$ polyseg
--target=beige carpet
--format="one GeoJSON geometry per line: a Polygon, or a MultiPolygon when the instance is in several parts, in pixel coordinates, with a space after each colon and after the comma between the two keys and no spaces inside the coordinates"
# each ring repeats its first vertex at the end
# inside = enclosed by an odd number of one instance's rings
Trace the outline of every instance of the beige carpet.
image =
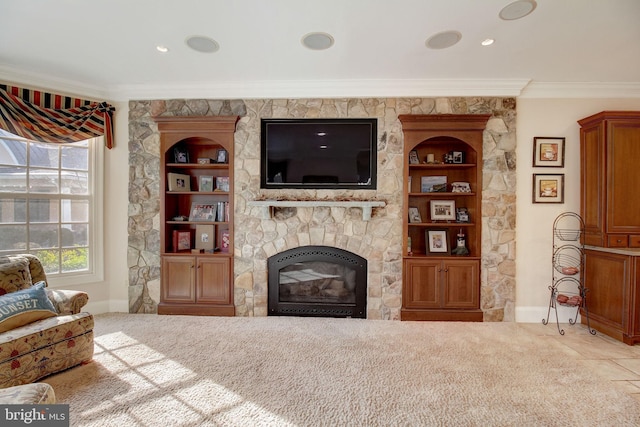
{"type": "Polygon", "coordinates": [[[60,402],[70,404],[71,426],[510,426],[640,426],[640,403],[609,382],[588,372],[582,364],[568,356],[553,339],[536,336],[518,324],[410,322],[284,317],[234,318],[110,314],[96,316],[95,361],[49,378],[60,402]]]}

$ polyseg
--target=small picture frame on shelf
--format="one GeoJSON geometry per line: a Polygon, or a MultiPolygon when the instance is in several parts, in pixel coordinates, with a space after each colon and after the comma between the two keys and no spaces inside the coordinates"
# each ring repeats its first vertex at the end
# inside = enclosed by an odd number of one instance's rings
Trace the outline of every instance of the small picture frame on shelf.
{"type": "Polygon", "coordinates": [[[227,151],[224,149],[218,149],[217,153],[216,162],[216,163],[223,164],[227,163],[228,161],[227,151]]]}
{"type": "Polygon", "coordinates": [[[452,151],[451,154],[452,163],[455,164],[463,164],[465,160],[465,153],[462,151],[452,151]]]}
{"type": "Polygon", "coordinates": [[[408,211],[409,217],[409,222],[412,223],[422,223],[422,219],[418,208],[416,207],[409,207],[408,211]]]}
{"type": "Polygon", "coordinates": [[[213,190],[213,181],[214,177],[212,176],[204,176],[204,175],[199,177],[199,183],[198,190],[201,192],[212,192],[213,190]]]}
{"type": "Polygon", "coordinates": [[[533,174],[533,203],[564,203],[564,174],[533,174]]]}
{"type": "Polygon", "coordinates": [[[230,190],[229,180],[229,176],[219,176],[221,177],[216,177],[216,190],[220,191],[227,192],[230,190]]]}
{"type": "Polygon", "coordinates": [[[409,153],[409,164],[418,164],[420,163],[418,155],[418,152],[415,150],[411,150],[409,153]]]}
{"type": "Polygon", "coordinates": [[[565,149],[565,138],[561,137],[534,137],[533,152],[533,167],[553,167],[560,168],[564,167],[565,149]]]}
{"type": "Polygon", "coordinates": [[[168,190],[172,192],[186,192],[191,191],[190,182],[190,176],[185,174],[171,173],[167,173],[168,185],[168,190]]]}
{"type": "Polygon", "coordinates": [[[189,218],[189,221],[197,222],[198,221],[208,221],[213,222],[216,220],[217,208],[217,204],[206,204],[194,202],[191,207],[189,218]]]}
{"type": "Polygon", "coordinates": [[[456,220],[455,200],[430,200],[430,207],[431,221],[449,221],[456,220]]]}
{"type": "Polygon", "coordinates": [[[195,247],[198,249],[202,249],[206,251],[214,250],[215,236],[215,225],[211,224],[197,224],[196,228],[195,247]]]}
{"type": "Polygon", "coordinates": [[[421,176],[421,193],[442,192],[447,192],[447,176],[421,176]]]}
{"type": "Polygon", "coordinates": [[[425,231],[425,238],[426,242],[427,254],[434,255],[446,255],[450,254],[450,247],[448,237],[448,231],[444,229],[429,229],[425,231]]]}
{"type": "Polygon", "coordinates": [[[175,252],[187,251],[191,249],[191,231],[187,230],[188,231],[174,230],[173,233],[173,248],[175,252]]]}
{"type": "Polygon", "coordinates": [[[221,230],[220,237],[221,240],[220,247],[221,252],[225,253],[229,252],[231,240],[230,239],[230,233],[228,229],[221,230]]]}
{"type": "Polygon", "coordinates": [[[466,207],[457,207],[456,210],[456,222],[461,223],[469,223],[470,221],[468,210],[466,207]]]}
{"type": "Polygon", "coordinates": [[[189,154],[185,147],[175,147],[174,150],[174,162],[177,163],[189,163],[189,154]]]}

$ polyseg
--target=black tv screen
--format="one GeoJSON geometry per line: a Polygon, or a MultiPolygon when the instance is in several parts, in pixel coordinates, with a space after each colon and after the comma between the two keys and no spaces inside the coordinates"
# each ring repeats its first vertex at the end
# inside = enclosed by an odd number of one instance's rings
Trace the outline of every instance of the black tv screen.
{"type": "Polygon", "coordinates": [[[290,188],[333,189],[376,189],[377,143],[377,118],[347,118],[345,119],[261,119],[261,188],[277,189],[290,188]]]}

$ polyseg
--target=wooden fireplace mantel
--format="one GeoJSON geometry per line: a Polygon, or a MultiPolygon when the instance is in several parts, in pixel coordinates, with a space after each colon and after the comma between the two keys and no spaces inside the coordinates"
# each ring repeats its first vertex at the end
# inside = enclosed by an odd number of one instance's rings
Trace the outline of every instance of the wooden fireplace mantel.
{"type": "Polygon", "coordinates": [[[372,211],[372,207],[382,207],[386,205],[386,203],[382,201],[329,201],[325,200],[297,201],[269,200],[262,201],[248,201],[248,206],[262,207],[262,215],[264,219],[269,219],[272,215],[272,207],[343,207],[347,208],[354,207],[362,208],[362,218],[365,222],[371,219],[372,211]]]}

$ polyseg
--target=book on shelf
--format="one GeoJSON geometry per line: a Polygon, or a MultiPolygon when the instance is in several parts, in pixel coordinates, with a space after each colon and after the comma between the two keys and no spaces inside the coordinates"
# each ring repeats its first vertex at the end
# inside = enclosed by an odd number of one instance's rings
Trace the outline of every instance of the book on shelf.
{"type": "Polygon", "coordinates": [[[217,203],[217,215],[216,220],[220,222],[224,222],[229,220],[229,203],[227,202],[222,202],[222,201],[217,203]]]}

